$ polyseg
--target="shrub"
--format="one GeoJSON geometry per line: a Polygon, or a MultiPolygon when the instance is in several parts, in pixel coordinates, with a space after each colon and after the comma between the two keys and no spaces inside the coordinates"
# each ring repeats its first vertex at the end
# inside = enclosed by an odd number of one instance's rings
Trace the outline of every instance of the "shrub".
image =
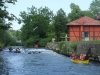
{"type": "Polygon", "coordinates": [[[45,39],[40,39],[38,43],[39,46],[44,47],[48,44],[47,43],[51,41],[51,38],[43,38],[45,39]]]}
{"type": "Polygon", "coordinates": [[[0,43],[0,47],[4,47],[4,45],[1,41],[0,43]]]}
{"type": "Polygon", "coordinates": [[[75,51],[73,52],[76,52],[77,46],[77,44],[71,44],[70,47],[71,48],[75,51]]]}

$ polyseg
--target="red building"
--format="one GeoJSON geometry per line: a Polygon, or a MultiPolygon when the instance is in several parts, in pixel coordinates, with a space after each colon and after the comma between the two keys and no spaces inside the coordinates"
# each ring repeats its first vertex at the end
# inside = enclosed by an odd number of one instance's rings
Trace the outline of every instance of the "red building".
{"type": "Polygon", "coordinates": [[[96,40],[100,40],[100,21],[92,19],[92,18],[85,16],[86,17],[82,17],[78,19],[67,24],[67,27],[69,27],[69,37],[70,41],[83,41],[96,40]]]}

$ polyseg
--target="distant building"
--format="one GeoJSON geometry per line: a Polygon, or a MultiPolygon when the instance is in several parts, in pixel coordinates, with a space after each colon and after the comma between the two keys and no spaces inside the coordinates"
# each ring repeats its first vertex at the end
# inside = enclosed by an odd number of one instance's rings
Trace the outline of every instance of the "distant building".
{"type": "Polygon", "coordinates": [[[98,15],[96,19],[96,20],[100,20],[100,15],[98,15]]]}
{"type": "Polygon", "coordinates": [[[52,42],[55,42],[55,38],[52,38],[52,42]]]}
{"type": "Polygon", "coordinates": [[[22,43],[21,40],[17,40],[16,43],[22,43]]]}
{"type": "Polygon", "coordinates": [[[100,40],[100,21],[92,19],[92,18],[85,16],[83,17],[82,17],[78,19],[67,24],[67,27],[69,27],[69,37],[70,41],[83,41],[96,40],[100,40]]]}

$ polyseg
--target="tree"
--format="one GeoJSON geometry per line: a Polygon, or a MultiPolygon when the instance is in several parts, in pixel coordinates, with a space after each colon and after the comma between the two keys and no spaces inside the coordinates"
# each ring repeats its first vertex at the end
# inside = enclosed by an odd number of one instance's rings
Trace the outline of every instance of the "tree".
{"type": "Polygon", "coordinates": [[[2,29],[0,29],[0,43],[4,44],[2,45],[4,46],[11,45],[15,45],[16,42],[14,37],[12,36],[11,36],[10,32],[14,33],[12,31],[8,30],[6,31],[2,29]],[[2,35],[2,33],[3,33],[3,34],[2,35]]]}
{"type": "Polygon", "coordinates": [[[97,18],[98,15],[100,15],[100,0],[93,0],[91,4],[90,3],[90,8],[89,9],[93,15],[93,18],[97,18]]]}
{"type": "Polygon", "coordinates": [[[9,12],[5,9],[7,9],[7,6],[6,5],[10,3],[11,4],[16,4],[14,3],[18,0],[0,0],[0,29],[6,29],[10,28],[11,23],[9,22],[7,23],[6,19],[8,19],[8,21],[10,21],[14,19],[13,16],[14,15],[9,15],[9,12]]]}
{"type": "Polygon", "coordinates": [[[80,18],[82,16],[87,16],[93,18],[93,14],[88,10],[82,11],[82,9],[79,13],[80,18]]]}
{"type": "Polygon", "coordinates": [[[66,29],[67,19],[66,14],[63,10],[62,8],[58,10],[57,13],[57,14],[54,18],[54,23],[55,33],[57,40],[61,40],[59,39],[62,37],[62,33],[65,33],[66,35],[65,31],[66,33],[66,29]]]}
{"type": "Polygon", "coordinates": [[[23,27],[21,28],[22,34],[22,39],[26,45],[27,47],[27,45],[31,45],[39,42],[41,37],[41,39],[47,38],[47,34],[48,28],[52,20],[53,13],[52,12],[49,8],[45,7],[44,8],[40,7],[38,10],[36,7],[32,6],[31,8],[28,8],[28,12],[23,11],[23,12],[20,13],[21,18],[18,20],[21,21],[23,23],[23,27]]]}
{"type": "Polygon", "coordinates": [[[8,45],[12,40],[10,39],[12,39],[9,34],[8,34],[6,30],[9,29],[12,23],[10,21],[14,20],[13,15],[12,14],[8,14],[10,13],[6,10],[7,8],[7,4],[16,4],[14,3],[18,1],[16,0],[0,0],[0,43],[4,45],[8,45]],[[8,21],[7,22],[7,20],[8,20],[8,21]]]}
{"type": "Polygon", "coordinates": [[[75,3],[71,3],[70,5],[71,11],[72,12],[68,14],[68,21],[70,22],[75,20],[79,18],[80,17],[79,14],[81,10],[79,6],[74,4],[75,3]]]}
{"type": "Polygon", "coordinates": [[[19,30],[16,31],[16,36],[17,40],[21,40],[21,31],[19,30]]]}
{"type": "Polygon", "coordinates": [[[47,37],[51,38],[55,38],[55,34],[54,23],[51,23],[48,27],[47,33],[47,37]]]}
{"type": "Polygon", "coordinates": [[[82,11],[79,6],[74,4],[75,3],[71,3],[70,5],[71,11],[72,12],[68,14],[68,22],[70,22],[80,18],[80,17],[87,16],[92,18],[93,17],[92,13],[88,10],[82,11]]]}

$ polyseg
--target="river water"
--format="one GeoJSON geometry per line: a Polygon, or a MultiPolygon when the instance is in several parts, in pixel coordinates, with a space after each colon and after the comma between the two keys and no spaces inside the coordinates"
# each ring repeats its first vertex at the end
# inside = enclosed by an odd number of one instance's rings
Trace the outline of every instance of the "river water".
{"type": "Polygon", "coordinates": [[[69,57],[67,57],[63,55],[57,54],[58,53],[51,51],[53,50],[46,49],[42,49],[26,48],[21,48],[21,53],[14,53],[15,48],[12,52],[9,52],[8,48],[5,48],[4,50],[0,52],[0,75],[100,75],[100,63],[92,62],[91,61],[88,65],[80,64],[76,64],[71,62],[69,57]],[[29,49],[31,51],[37,52],[33,54],[28,54],[29,49]]]}

